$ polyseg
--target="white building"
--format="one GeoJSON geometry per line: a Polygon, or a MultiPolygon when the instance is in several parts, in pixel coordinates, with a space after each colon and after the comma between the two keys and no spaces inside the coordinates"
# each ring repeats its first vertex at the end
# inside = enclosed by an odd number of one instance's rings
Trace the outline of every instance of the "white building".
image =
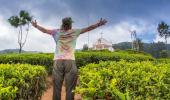
{"type": "Polygon", "coordinates": [[[114,48],[112,47],[112,43],[103,38],[99,38],[93,45],[92,49],[95,50],[99,50],[108,49],[110,51],[114,51],[114,48]]]}

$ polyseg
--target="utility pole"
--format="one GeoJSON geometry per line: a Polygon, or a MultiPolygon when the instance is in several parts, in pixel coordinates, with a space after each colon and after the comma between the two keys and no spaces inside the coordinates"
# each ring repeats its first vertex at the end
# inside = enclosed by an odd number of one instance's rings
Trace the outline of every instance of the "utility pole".
{"type": "Polygon", "coordinates": [[[137,39],[136,30],[131,31],[130,29],[131,36],[131,40],[132,40],[131,44],[132,46],[132,50],[137,50],[137,48],[134,44],[136,40],[136,44],[138,47],[138,45],[137,41],[138,43],[137,39]]]}
{"type": "Polygon", "coordinates": [[[103,38],[102,34],[103,35],[102,31],[100,34],[101,34],[101,40],[103,38]]]}
{"type": "MultiPolygon", "coordinates": [[[[89,49],[89,30],[88,32],[88,51],[89,49]]],[[[89,20],[90,18],[88,14],[88,16],[88,27],[89,25],[89,20]]]]}

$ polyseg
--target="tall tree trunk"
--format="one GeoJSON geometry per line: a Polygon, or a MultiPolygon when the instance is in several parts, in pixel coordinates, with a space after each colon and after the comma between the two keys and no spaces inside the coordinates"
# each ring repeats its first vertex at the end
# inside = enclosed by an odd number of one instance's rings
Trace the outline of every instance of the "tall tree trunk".
{"type": "Polygon", "coordinates": [[[167,41],[167,36],[165,36],[165,38],[166,50],[168,50],[167,41]]]}
{"type": "Polygon", "coordinates": [[[22,49],[22,26],[20,26],[19,28],[20,32],[19,30],[18,40],[19,48],[19,53],[21,53],[22,49]]]}
{"type": "Polygon", "coordinates": [[[22,45],[20,43],[19,45],[19,53],[21,53],[22,49],[22,45]]]}

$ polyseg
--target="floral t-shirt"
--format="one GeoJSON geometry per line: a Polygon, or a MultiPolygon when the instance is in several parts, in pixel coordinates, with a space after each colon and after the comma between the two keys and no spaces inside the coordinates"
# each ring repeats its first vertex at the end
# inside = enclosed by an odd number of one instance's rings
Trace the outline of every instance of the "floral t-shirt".
{"type": "Polygon", "coordinates": [[[52,36],[56,44],[55,52],[54,56],[54,60],[61,59],[68,59],[75,60],[74,52],[75,50],[76,42],[77,38],[80,34],[80,31],[82,30],[78,29],[74,31],[76,32],[70,33],[62,32],[58,29],[54,30],[53,29],[52,36]]]}

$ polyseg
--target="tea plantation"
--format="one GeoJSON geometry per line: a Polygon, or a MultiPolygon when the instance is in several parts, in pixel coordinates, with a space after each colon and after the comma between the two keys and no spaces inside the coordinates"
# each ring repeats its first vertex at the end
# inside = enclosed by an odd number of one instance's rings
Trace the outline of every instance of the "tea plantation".
{"type": "MultiPolygon", "coordinates": [[[[79,69],[79,83],[74,91],[81,94],[84,100],[100,99],[121,100],[170,100],[170,59],[156,59],[146,54],[133,52],[121,51],[116,52],[102,51],[82,51],[75,53],[76,57],[76,64],[79,69]]],[[[5,100],[13,100],[28,99],[35,100],[40,99],[42,95],[46,88],[46,78],[48,74],[50,75],[52,71],[53,61],[53,54],[49,53],[39,53],[35,54],[27,53],[21,54],[4,54],[0,55],[0,99],[5,100]]]]}

